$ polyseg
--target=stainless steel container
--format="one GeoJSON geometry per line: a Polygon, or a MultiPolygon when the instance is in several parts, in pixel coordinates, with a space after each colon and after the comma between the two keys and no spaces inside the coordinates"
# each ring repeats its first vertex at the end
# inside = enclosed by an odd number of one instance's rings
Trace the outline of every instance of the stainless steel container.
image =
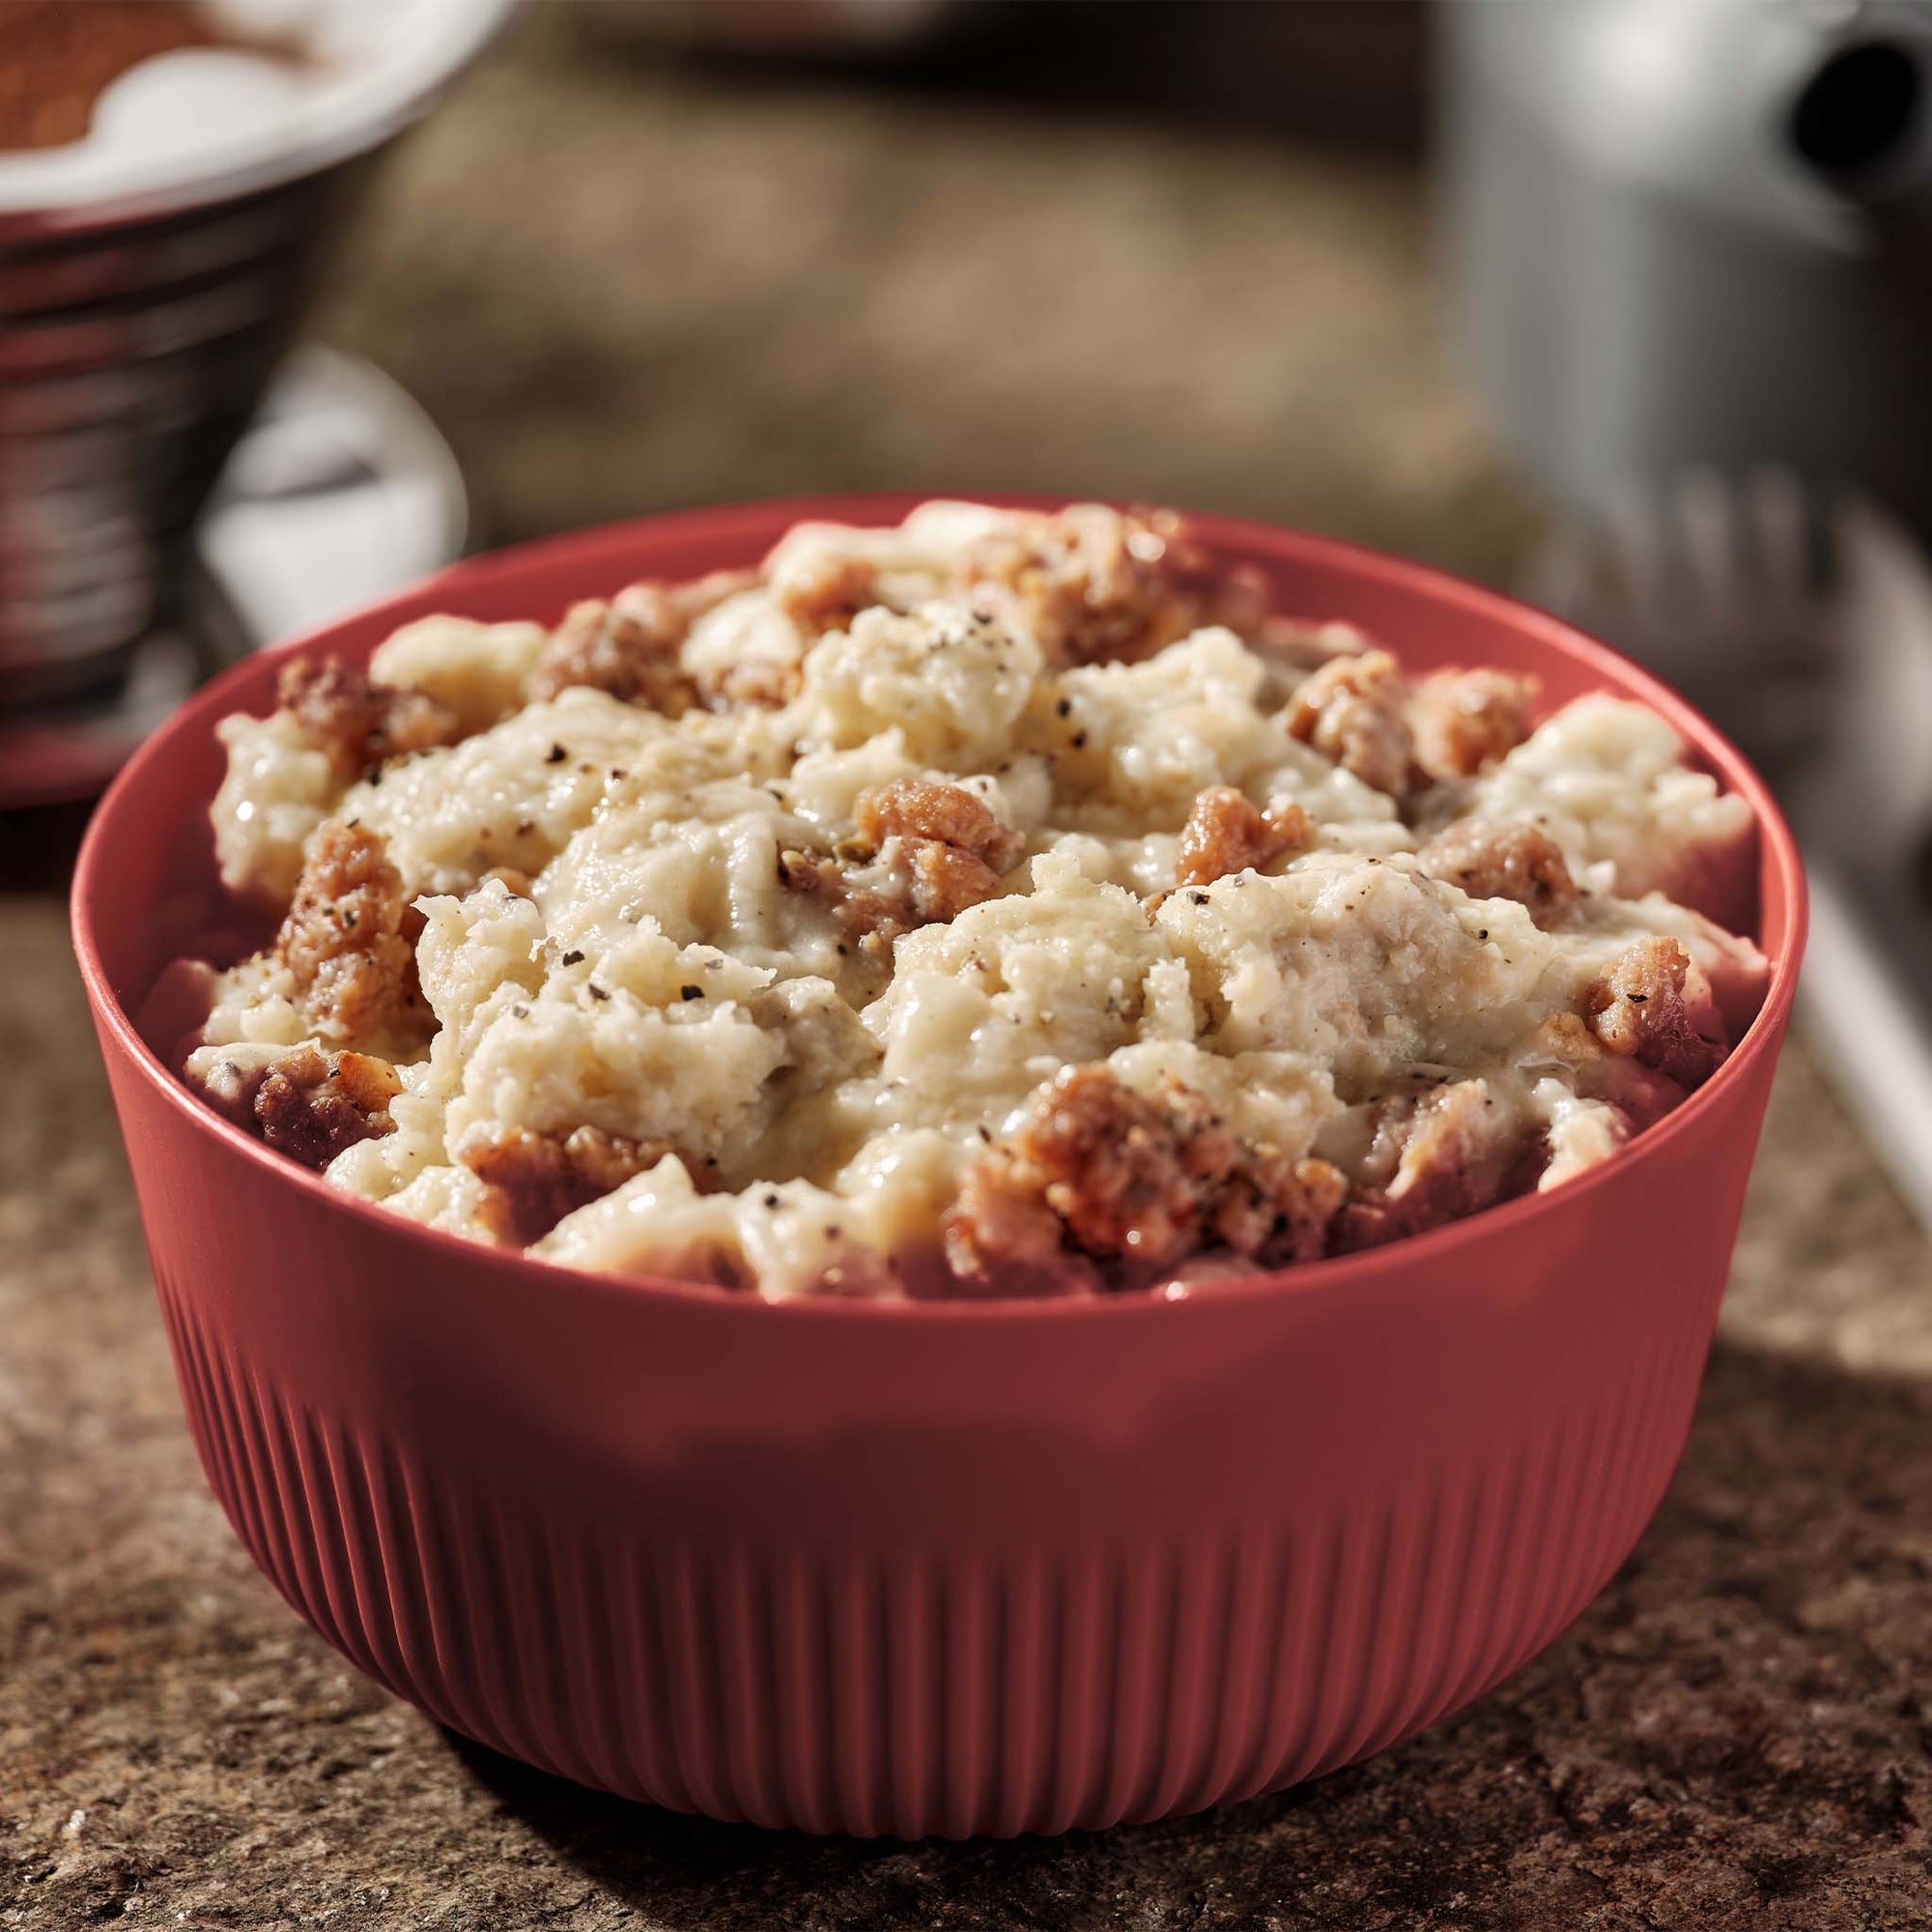
{"type": "Polygon", "coordinates": [[[287,116],[276,128],[228,140],[218,125],[144,175],[138,163],[75,169],[65,183],[43,156],[0,158],[0,712],[112,691],[143,633],[169,613],[188,554],[188,532],[298,322],[320,254],[381,151],[430,105],[439,90],[483,44],[507,13],[507,0],[390,0],[390,21],[414,12],[391,54],[359,78],[347,55],[342,82],[311,111],[287,116]]]}
{"type": "Polygon", "coordinates": [[[1463,332],[1483,395],[1512,444],[1570,511],[1597,519],[1669,489],[1693,465],[1735,475],[1774,463],[1808,479],[1856,482],[1925,529],[1932,528],[1932,7],[1923,0],[1559,0],[1538,5],[1452,0],[1439,11],[1447,39],[1442,117],[1450,242],[1463,332]]]}

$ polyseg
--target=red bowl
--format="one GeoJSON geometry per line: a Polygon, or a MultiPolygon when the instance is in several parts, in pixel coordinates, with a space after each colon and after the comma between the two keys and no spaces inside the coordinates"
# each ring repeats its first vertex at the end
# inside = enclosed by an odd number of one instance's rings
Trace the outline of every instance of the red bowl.
{"type": "MultiPolygon", "coordinates": [[[[72,898],[75,941],[127,1145],[182,1390],[207,1477],[256,1561],[301,1615],[364,1671],[457,1731],[581,1782],[724,1820],[898,1836],[1053,1832],[1189,1811],[1293,1783],[1383,1748],[1480,1695],[1555,1637],[1610,1577],[1652,1516],[1682,1452],[1804,944],[1804,885],[1793,839],[1759,778],[1712,727],[1637,668],[1546,615],[1432,571],[1325,539],[1208,516],[1195,526],[1217,553],[1263,568],[1283,611],[1359,622],[1419,668],[1457,662],[1534,670],[1550,703],[1603,688],[1655,706],[1756,814],[1769,999],[1718,1076],[1613,1160],[1564,1186],[1384,1249],[1197,1292],[1190,1299],[779,1305],[667,1281],[595,1276],[464,1242],[344,1196],[219,1120],[185,1092],[129,1023],[157,969],[221,918],[205,814],[221,764],[212,726],[231,708],[267,708],[282,649],[239,666],[191,701],[133,760],[101,803],[81,856],[72,898]]],[[[640,575],[682,576],[753,560],[799,517],[895,522],[914,497],[786,501],[653,518],[476,559],[298,644],[362,658],[399,622],[443,609],[486,618],[547,614],[640,575]]]]}

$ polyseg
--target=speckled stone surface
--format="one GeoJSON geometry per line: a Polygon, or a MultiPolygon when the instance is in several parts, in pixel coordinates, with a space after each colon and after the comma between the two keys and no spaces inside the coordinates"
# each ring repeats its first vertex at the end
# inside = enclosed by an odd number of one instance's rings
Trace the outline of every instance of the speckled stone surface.
{"type": "MultiPolygon", "coordinates": [[[[54,1932],[94,1925],[399,1928],[1908,1928],[1932,1920],[1932,1258],[1801,1048],[1781,1072],[1717,1355],[1683,1472],[1637,1554],[1567,1637],[1479,1706],[1368,1766],[1211,1817],[1061,1840],[956,1847],[822,1842],[687,1821],[582,1792],[459,1743],[354,1674],[256,1576],[202,1485],[181,1419],[120,1152],[54,896],[29,891],[0,906],[0,1925],[54,1932]]],[[[667,502],[825,485],[1065,486],[1296,517],[1499,577],[1529,524],[1435,347],[1415,184],[1393,164],[1306,156],[1245,137],[1060,126],[816,84],[780,88],[662,76],[546,29],[479,79],[405,158],[342,264],[324,332],[379,355],[437,412],[473,470],[497,534],[522,534],[667,502]]]]}

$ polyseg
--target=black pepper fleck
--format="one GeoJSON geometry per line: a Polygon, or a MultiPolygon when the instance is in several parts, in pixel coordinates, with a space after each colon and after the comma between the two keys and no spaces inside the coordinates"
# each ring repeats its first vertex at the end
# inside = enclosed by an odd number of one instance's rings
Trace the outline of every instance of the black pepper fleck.
{"type": "Polygon", "coordinates": [[[581,950],[572,949],[561,954],[561,963],[567,966],[581,963],[585,955],[581,950]]]}
{"type": "Polygon", "coordinates": [[[608,990],[593,982],[588,982],[588,990],[592,998],[599,1001],[608,1001],[611,996],[608,990]]]}
{"type": "Polygon", "coordinates": [[[546,755],[546,762],[553,764],[563,762],[567,758],[568,754],[566,748],[557,743],[554,743],[546,755]]]}
{"type": "Polygon", "coordinates": [[[683,984],[680,989],[680,996],[682,1000],[687,1002],[704,997],[700,986],[694,984],[683,984]]]}

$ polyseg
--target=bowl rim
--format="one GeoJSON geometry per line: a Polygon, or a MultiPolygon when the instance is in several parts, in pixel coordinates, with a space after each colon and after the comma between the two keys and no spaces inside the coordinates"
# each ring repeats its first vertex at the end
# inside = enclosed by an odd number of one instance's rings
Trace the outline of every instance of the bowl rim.
{"type": "Polygon", "coordinates": [[[388,1239],[425,1245],[449,1260],[527,1269],[548,1293],[609,1294],[749,1313],[748,1318],[873,1321],[1133,1320],[1158,1309],[1179,1320],[1184,1311],[1349,1288],[1395,1268],[1425,1267],[1476,1239],[1562,1212],[1584,1193],[1614,1185],[1633,1163],[1669,1159],[1672,1144],[1768,1054],[1775,1054],[1791,1007],[1808,925],[1807,888],[1795,837],[1763,778],[1723,733],[1646,669],[1554,615],[1435,567],[1348,540],[1253,519],[1207,512],[1178,512],[1208,543],[1238,540],[1306,566],[1340,565],[1514,630],[1584,667],[1656,710],[1750,808],[1759,841],[1759,880],[1776,875],[1789,912],[1762,1007],[1718,1071],[1681,1105],[1607,1158],[1548,1193],[1531,1193],[1376,1249],[1193,1285],[1180,1296],[1151,1293],[918,1299],[808,1294],[781,1299],[662,1276],[588,1269],[522,1251],[502,1250],[393,1214],[281,1156],[202,1103],[150,1048],[110,985],[99,953],[91,906],[119,815],[168,741],[211,726],[231,705],[230,692],[260,675],[262,664],[327,647],[344,630],[380,621],[385,612],[446,587],[455,600],[472,586],[566,560],[586,574],[625,552],[641,530],[711,538],[767,533],[775,522],[897,522],[911,506],[937,498],[1039,510],[1101,498],[1032,493],[921,491],[777,497],[637,516],[482,553],[239,662],[204,685],[129,758],[90,815],[69,894],[71,938],[90,1008],[138,1074],[183,1121],[246,1162],[388,1239]]]}

